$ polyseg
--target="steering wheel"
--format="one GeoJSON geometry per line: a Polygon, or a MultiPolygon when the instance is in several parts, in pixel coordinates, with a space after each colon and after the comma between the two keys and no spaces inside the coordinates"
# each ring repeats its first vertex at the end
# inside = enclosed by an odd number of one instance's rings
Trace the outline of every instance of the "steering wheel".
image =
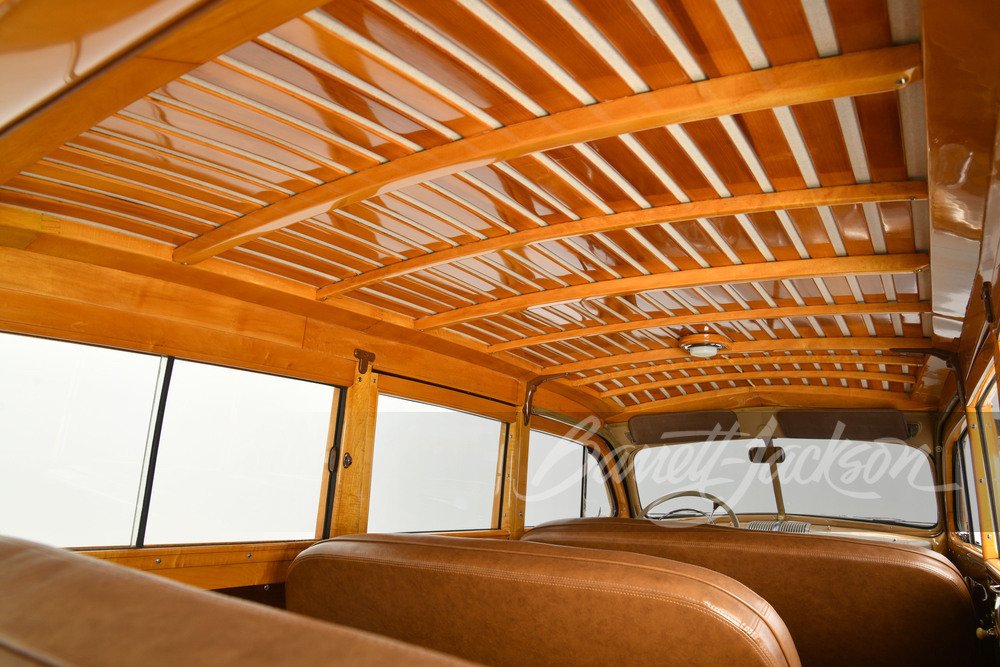
{"type": "Polygon", "coordinates": [[[669,493],[654,500],[645,507],[642,511],[643,518],[651,518],[649,515],[652,509],[670,500],[681,497],[697,497],[707,499],[713,502],[713,515],[694,509],[680,508],[669,513],[665,516],[669,516],[685,509],[689,511],[709,517],[710,521],[714,518],[714,508],[719,507],[724,509],[728,515],[734,528],[740,528],[739,520],[733,509],[724,501],[718,497],[710,493],[696,490],[688,490],[669,493]]]}

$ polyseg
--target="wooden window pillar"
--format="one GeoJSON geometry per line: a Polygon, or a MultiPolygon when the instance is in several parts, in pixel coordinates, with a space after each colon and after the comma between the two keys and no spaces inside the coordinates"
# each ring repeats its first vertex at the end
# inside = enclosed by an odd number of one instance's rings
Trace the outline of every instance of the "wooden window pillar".
{"type": "Polygon", "coordinates": [[[366,364],[366,371],[355,373],[353,384],[346,389],[344,428],[337,467],[337,475],[331,524],[331,536],[367,533],[369,499],[370,495],[378,392],[378,377],[371,364],[366,364]]]}
{"type": "Polygon", "coordinates": [[[523,416],[523,408],[518,411],[514,421],[509,425],[502,511],[500,529],[508,532],[510,539],[519,539],[524,532],[524,522],[528,459],[528,448],[530,429],[523,416]]]}

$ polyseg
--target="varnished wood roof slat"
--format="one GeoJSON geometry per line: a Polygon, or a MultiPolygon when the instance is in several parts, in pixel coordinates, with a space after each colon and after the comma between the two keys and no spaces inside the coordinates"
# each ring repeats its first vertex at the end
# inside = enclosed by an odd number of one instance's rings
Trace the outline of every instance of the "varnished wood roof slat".
{"type": "Polygon", "coordinates": [[[306,191],[236,220],[177,249],[174,260],[192,264],[260,235],[323,212],[385,192],[474,165],[493,162],[569,144],[660,126],[814,100],[859,95],[896,89],[901,81],[910,82],[919,76],[919,49],[912,45],[802,63],[667,88],[534,119],[393,160],[306,191]]]}
{"type": "Polygon", "coordinates": [[[925,254],[908,254],[799,260],[696,269],[592,283],[507,298],[445,312],[418,320],[415,325],[418,329],[431,329],[480,318],[499,313],[524,309],[541,305],[601,296],[636,293],[647,290],[695,287],[725,282],[729,283],[849,274],[854,275],[913,272],[926,268],[928,260],[925,254]]]}
{"type": "Polygon", "coordinates": [[[669,223],[703,217],[714,217],[818,206],[828,206],[869,201],[906,200],[926,198],[926,185],[918,180],[902,182],[869,184],[768,193],[669,205],[540,227],[478,241],[396,263],[326,287],[320,291],[319,297],[324,298],[417,270],[505,249],[578,235],[612,231],[662,223],[669,223]]]}

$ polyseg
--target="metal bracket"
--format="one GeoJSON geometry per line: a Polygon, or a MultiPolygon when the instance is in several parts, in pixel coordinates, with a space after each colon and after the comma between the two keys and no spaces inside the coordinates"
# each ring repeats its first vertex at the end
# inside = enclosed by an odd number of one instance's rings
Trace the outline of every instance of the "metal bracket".
{"type": "Polygon", "coordinates": [[[358,369],[360,374],[364,374],[368,372],[370,366],[373,367],[376,358],[374,353],[363,350],[359,348],[360,349],[355,349],[353,355],[358,361],[358,369]]]}
{"type": "Polygon", "coordinates": [[[936,348],[923,349],[915,348],[891,348],[890,351],[894,353],[909,353],[922,354],[935,357],[944,361],[949,369],[954,373],[956,380],[956,389],[960,402],[963,407],[966,405],[967,401],[966,387],[962,376],[958,352],[936,348]]]}
{"type": "Polygon", "coordinates": [[[984,305],[985,315],[986,322],[991,325],[995,324],[996,318],[993,306],[992,293],[992,282],[984,282],[982,286],[981,293],[980,295],[984,305]]]}
{"type": "Polygon", "coordinates": [[[537,389],[543,383],[547,381],[558,379],[568,376],[568,372],[559,374],[537,377],[531,380],[527,383],[524,407],[523,422],[526,426],[529,422],[532,408],[533,399],[537,389]]]}

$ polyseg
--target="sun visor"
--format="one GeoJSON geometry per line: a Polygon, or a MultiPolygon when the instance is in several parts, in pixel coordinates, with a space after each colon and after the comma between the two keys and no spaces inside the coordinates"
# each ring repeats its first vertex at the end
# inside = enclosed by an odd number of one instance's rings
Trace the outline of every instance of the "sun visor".
{"type": "Polygon", "coordinates": [[[871,441],[890,438],[905,441],[909,436],[909,429],[905,417],[902,412],[895,410],[870,410],[829,409],[825,410],[787,410],[778,412],[776,417],[784,437],[792,438],[829,440],[835,437],[842,440],[871,441]]]}
{"type": "Polygon", "coordinates": [[[699,412],[648,414],[638,415],[631,418],[628,423],[630,434],[634,443],[644,445],[702,441],[740,435],[740,425],[736,414],[731,411],[703,411],[699,412]]]}

